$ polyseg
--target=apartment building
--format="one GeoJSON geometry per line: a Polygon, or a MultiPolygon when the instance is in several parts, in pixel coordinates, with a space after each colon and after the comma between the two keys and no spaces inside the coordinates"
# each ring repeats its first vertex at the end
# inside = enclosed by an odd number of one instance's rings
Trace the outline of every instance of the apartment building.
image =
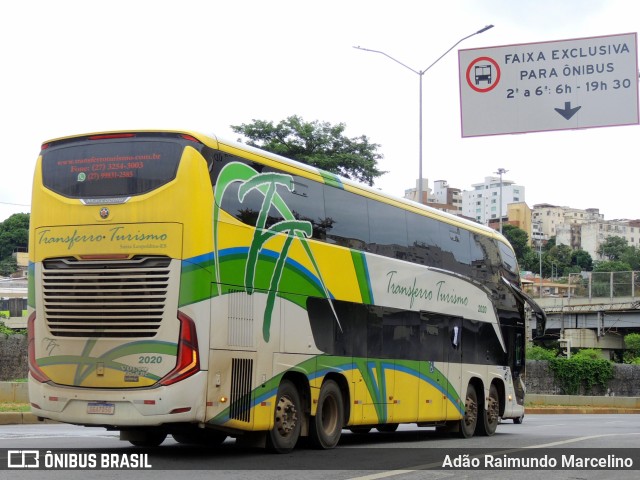
{"type": "Polygon", "coordinates": [[[514,203],[518,203],[525,202],[525,187],[517,184],[513,181],[494,176],[485,177],[484,182],[471,185],[473,189],[469,191],[462,191],[462,212],[464,216],[471,218],[482,224],[488,224],[493,220],[498,220],[502,214],[503,221],[507,221],[508,205],[514,203]]]}

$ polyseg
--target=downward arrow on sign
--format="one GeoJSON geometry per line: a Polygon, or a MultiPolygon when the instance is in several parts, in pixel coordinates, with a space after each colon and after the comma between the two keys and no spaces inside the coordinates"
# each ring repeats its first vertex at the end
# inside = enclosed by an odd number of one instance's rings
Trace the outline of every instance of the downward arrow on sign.
{"type": "Polygon", "coordinates": [[[571,102],[565,102],[565,104],[564,109],[556,108],[555,109],[556,113],[557,112],[561,115],[567,120],[571,119],[576,112],[582,107],[580,106],[573,108],[571,108],[571,102]]]}

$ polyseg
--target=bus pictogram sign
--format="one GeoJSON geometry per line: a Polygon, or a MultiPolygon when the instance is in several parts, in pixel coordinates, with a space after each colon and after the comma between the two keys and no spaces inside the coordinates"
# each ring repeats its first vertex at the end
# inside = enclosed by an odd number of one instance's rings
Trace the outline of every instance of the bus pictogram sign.
{"type": "Polygon", "coordinates": [[[498,85],[501,75],[500,65],[491,57],[483,56],[476,59],[469,63],[466,73],[467,84],[475,91],[481,93],[488,92],[492,90],[498,85]]]}

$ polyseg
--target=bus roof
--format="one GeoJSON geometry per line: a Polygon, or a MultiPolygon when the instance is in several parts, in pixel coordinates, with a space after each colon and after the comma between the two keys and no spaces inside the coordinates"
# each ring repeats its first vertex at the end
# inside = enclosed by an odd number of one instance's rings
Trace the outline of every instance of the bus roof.
{"type": "MultiPolygon", "coordinates": [[[[141,129],[137,130],[119,130],[85,133],[55,138],[43,142],[43,147],[49,144],[76,138],[106,137],[119,134],[146,133],[163,133],[192,136],[204,144],[212,148],[217,149],[222,145],[238,150],[245,151],[273,162],[307,172],[321,181],[323,177],[320,169],[270,152],[235,141],[220,138],[214,134],[207,134],[190,130],[141,129]]],[[[330,175],[339,179],[340,183],[349,187],[349,190],[356,192],[364,196],[408,210],[441,220],[449,224],[489,236],[509,245],[505,237],[495,230],[462,217],[447,213],[414,201],[387,193],[364,184],[331,173],[330,175]]]]}

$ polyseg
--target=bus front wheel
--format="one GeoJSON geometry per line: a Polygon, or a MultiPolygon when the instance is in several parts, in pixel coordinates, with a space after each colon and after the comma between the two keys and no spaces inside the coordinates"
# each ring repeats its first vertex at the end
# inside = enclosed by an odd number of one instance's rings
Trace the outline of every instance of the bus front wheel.
{"type": "Polygon", "coordinates": [[[318,399],[316,416],[312,418],[311,427],[311,441],[315,447],[323,449],[329,449],[335,447],[340,439],[343,425],[344,415],[344,408],[342,394],[338,385],[332,380],[328,380],[322,385],[318,399]]]}
{"type": "Polygon", "coordinates": [[[274,426],[269,433],[267,437],[267,447],[272,451],[278,453],[288,453],[294,449],[300,436],[302,417],[303,414],[299,394],[295,385],[290,380],[283,380],[279,386],[276,401],[276,406],[274,416],[274,426]]]}

